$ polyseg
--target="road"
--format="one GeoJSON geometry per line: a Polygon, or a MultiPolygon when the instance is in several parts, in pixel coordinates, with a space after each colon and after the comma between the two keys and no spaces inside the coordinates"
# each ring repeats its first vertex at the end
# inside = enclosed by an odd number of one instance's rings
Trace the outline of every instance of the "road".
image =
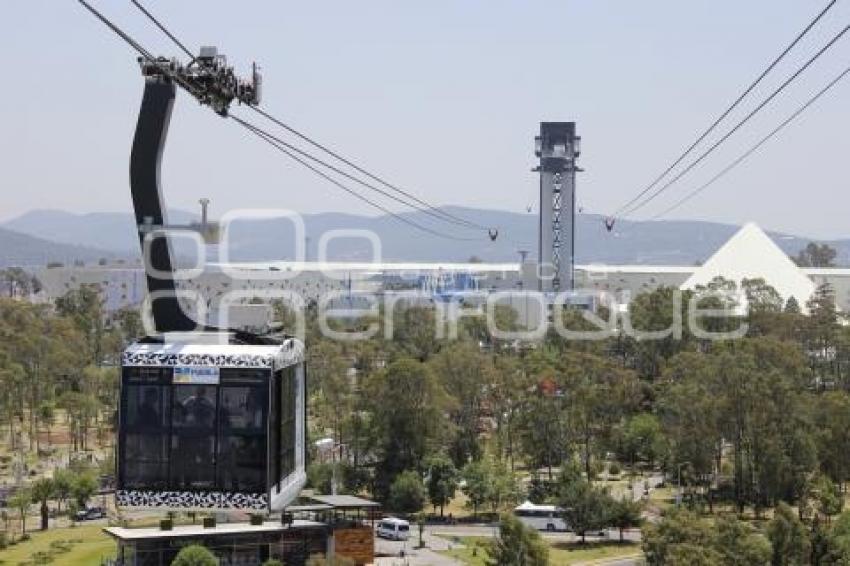
{"type": "MultiPolygon", "coordinates": [[[[421,566],[427,565],[440,566],[457,566],[461,563],[437,553],[461,544],[457,539],[465,537],[478,537],[489,538],[497,536],[497,529],[494,525],[426,525],[423,537],[426,547],[418,550],[419,536],[416,527],[412,527],[410,541],[392,541],[376,538],[377,565],[390,566],[406,564],[421,566]]],[[[551,542],[574,542],[579,539],[572,532],[540,532],[543,538],[551,542]]],[[[635,566],[642,563],[632,557],[597,563],[607,566],[635,566]]],[[[597,541],[606,539],[616,540],[619,535],[617,530],[609,530],[606,537],[594,536],[587,536],[587,542],[597,541]]],[[[640,532],[635,530],[625,532],[624,540],[640,541],[640,532]]]]}

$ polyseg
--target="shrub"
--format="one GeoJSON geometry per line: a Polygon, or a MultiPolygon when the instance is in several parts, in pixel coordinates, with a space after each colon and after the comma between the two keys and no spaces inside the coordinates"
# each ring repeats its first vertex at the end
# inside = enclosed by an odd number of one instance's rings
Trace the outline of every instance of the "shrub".
{"type": "Polygon", "coordinates": [[[51,553],[44,551],[39,551],[32,554],[31,558],[34,564],[39,565],[49,564],[53,562],[53,556],[51,553]]]}
{"type": "Polygon", "coordinates": [[[178,554],[170,566],[218,566],[219,562],[213,553],[205,547],[200,545],[187,545],[178,554]]]}
{"type": "Polygon", "coordinates": [[[609,465],[608,472],[609,474],[615,476],[619,476],[621,473],[621,468],[618,462],[613,462],[609,465]]]}
{"type": "Polygon", "coordinates": [[[414,471],[405,471],[398,475],[391,487],[389,498],[389,505],[391,509],[403,513],[415,513],[421,511],[425,504],[427,499],[427,491],[418,473],[414,471]]]}

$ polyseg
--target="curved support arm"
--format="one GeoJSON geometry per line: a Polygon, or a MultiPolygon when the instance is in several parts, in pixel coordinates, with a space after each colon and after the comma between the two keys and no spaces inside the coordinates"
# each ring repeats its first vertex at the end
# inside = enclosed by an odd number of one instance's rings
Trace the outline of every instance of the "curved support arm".
{"type": "MultiPolygon", "coordinates": [[[[130,182],[134,211],[143,257],[145,250],[145,240],[150,229],[167,226],[160,182],[161,161],[176,93],[175,84],[165,76],[146,77],[145,87],[131,152],[130,167],[130,182]]],[[[188,317],[181,307],[175,293],[171,247],[167,236],[152,236],[149,255],[145,263],[148,293],[160,297],[151,302],[153,318],[157,332],[184,331],[197,330],[198,324],[188,317]],[[170,275],[155,277],[156,272],[170,275]]]]}

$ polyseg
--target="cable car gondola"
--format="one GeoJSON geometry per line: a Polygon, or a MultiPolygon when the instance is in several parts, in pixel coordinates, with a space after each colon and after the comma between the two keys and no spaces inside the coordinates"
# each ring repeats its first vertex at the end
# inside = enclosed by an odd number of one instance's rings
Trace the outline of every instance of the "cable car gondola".
{"type": "Polygon", "coordinates": [[[306,410],[304,348],[298,340],[244,342],[245,337],[230,333],[228,343],[221,345],[221,333],[188,333],[183,340],[175,336],[143,339],[127,348],[123,354],[120,394],[117,505],[124,507],[163,507],[187,509],[226,509],[279,510],[296,497],[304,482],[306,410]]]}
{"type": "Polygon", "coordinates": [[[278,511],[293,500],[305,483],[306,393],[305,353],[303,344],[295,338],[263,336],[199,325],[184,312],[177,298],[160,185],[160,162],[176,91],[173,76],[158,66],[142,62],[145,87],[131,154],[130,176],[134,210],[146,264],[146,276],[155,333],[139,340],[123,351],[117,441],[116,500],[118,507],[193,510],[245,509],[259,511],[278,511]]]}

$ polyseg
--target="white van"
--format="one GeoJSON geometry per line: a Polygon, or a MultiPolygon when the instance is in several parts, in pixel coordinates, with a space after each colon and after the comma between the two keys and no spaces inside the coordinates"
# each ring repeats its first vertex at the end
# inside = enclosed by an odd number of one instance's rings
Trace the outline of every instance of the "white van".
{"type": "Polygon", "coordinates": [[[556,531],[564,531],[568,530],[568,526],[562,517],[562,509],[553,505],[536,505],[529,501],[525,501],[524,503],[514,509],[514,514],[521,522],[527,526],[537,530],[556,531]]]}
{"type": "Polygon", "coordinates": [[[410,535],[410,526],[408,521],[392,517],[381,519],[377,526],[377,536],[387,539],[394,540],[408,540],[410,535]]]}

